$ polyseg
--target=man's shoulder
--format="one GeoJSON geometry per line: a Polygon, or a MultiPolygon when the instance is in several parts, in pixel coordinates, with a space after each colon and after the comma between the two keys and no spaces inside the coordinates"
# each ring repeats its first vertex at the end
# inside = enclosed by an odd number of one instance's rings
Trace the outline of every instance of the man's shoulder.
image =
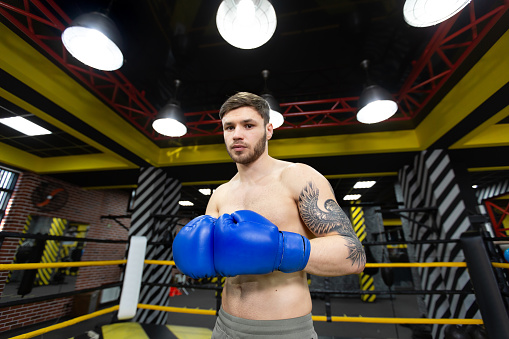
{"type": "Polygon", "coordinates": [[[321,174],[312,167],[308,165],[303,163],[299,163],[285,162],[286,163],[282,172],[282,175],[286,177],[301,177],[305,176],[307,177],[316,175],[320,175],[321,174]]]}

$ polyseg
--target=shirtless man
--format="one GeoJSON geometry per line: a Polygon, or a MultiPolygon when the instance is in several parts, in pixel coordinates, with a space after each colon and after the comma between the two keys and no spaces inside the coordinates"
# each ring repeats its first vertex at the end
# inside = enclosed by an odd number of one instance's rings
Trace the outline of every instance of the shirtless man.
{"type": "Polygon", "coordinates": [[[307,165],[277,160],[268,155],[268,140],[272,137],[273,128],[269,121],[269,107],[265,100],[253,94],[242,92],[229,98],[222,106],[219,114],[222,121],[227,152],[236,164],[238,172],[230,181],[217,188],[209,201],[205,215],[194,219],[179,232],[174,243],[174,258],[178,268],[190,277],[199,278],[220,275],[227,276],[222,295],[222,304],[212,338],[248,338],[254,335],[258,338],[317,338],[311,319],[312,303],[305,273],[323,276],[337,276],[360,273],[365,267],[365,254],[349,220],[335,200],[334,193],[327,180],[319,173],[307,165]]]}

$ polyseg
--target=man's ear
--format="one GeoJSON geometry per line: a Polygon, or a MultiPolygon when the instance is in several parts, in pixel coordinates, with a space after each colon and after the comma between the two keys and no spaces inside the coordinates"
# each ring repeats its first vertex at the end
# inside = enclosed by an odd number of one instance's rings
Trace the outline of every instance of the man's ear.
{"type": "Polygon", "coordinates": [[[273,127],[272,123],[269,122],[266,127],[267,129],[267,140],[270,140],[273,134],[273,127]]]}

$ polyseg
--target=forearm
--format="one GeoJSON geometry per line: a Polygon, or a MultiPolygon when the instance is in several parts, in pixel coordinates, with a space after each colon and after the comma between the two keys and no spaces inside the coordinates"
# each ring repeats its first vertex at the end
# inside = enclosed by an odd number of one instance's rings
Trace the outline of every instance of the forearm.
{"type": "Polygon", "coordinates": [[[339,235],[331,235],[331,236],[315,238],[310,240],[311,247],[311,251],[309,259],[304,271],[311,274],[321,276],[340,276],[360,273],[364,269],[365,263],[365,255],[358,239],[351,238],[339,235]]]}

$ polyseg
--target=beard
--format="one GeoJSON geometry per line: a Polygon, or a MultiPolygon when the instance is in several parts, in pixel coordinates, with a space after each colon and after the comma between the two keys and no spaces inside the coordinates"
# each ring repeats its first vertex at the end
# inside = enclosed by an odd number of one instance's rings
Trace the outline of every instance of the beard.
{"type": "MultiPolygon", "coordinates": [[[[267,133],[265,131],[263,137],[256,143],[252,152],[248,152],[240,154],[237,153],[241,153],[235,151],[227,147],[227,151],[232,160],[236,163],[244,165],[249,164],[255,161],[264,153],[266,146],[266,137],[267,133]]],[[[247,151],[246,148],[243,152],[247,151]]]]}

